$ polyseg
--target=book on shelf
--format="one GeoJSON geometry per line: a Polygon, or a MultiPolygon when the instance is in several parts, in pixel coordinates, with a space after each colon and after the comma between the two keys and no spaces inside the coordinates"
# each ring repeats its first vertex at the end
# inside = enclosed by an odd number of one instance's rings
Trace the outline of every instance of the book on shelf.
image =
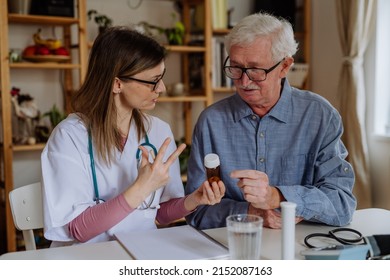
{"type": "Polygon", "coordinates": [[[205,14],[204,3],[197,5],[190,11],[191,19],[191,30],[196,31],[200,31],[204,30],[205,26],[204,24],[205,22],[205,14]]]}
{"type": "Polygon", "coordinates": [[[226,29],[228,26],[228,19],[227,0],[213,0],[212,2],[211,0],[212,19],[212,23],[213,29],[226,29]]]}
{"type": "Polygon", "coordinates": [[[216,36],[212,37],[212,87],[214,88],[218,87],[219,83],[219,78],[221,71],[220,67],[221,65],[220,50],[219,46],[220,42],[219,41],[219,37],[214,37],[216,36]]]}
{"type": "Polygon", "coordinates": [[[218,259],[227,259],[229,255],[228,249],[223,245],[205,233],[189,225],[170,227],[166,228],[135,232],[119,233],[115,235],[117,239],[121,244],[134,259],[141,260],[173,260],[218,259]]]}
{"type": "Polygon", "coordinates": [[[218,36],[214,36],[212,39],[212,59],[213,63],[212,76],[212,87],[215,88],[225,87],[229,88],[232,87],[232,81],[224,74],[223,69],[223,65],[227,57],[227,53],[225,49],[224,37],[218,36]]]}
{"type": "Polygon", "coordinates": [[[201,53],[192,53],[190,54],[189,55],[189,88],[190,90],[194,90],[203,89],[204,87],[204,55],[201,53]]]}

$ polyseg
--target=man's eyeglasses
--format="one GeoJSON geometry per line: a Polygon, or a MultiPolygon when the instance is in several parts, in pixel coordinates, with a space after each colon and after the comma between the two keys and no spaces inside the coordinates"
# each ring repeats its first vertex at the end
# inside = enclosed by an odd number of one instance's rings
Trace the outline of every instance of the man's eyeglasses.
{"type": "Polygon", "coordinates": [[[162,80],[164,75],[166,71],[166,69],[164,69],[163,73],[162,73],[160,78],[159,78],[155,81],[149,81],[136,78],[130,77],[122,77],[124,76],[118,77],[118,78],[122,80],[131,80],[136,81],[142,83],[153,85],[152,91],[155,91],[157,87],[157,86],[161,80],[162,80]]]}
{"type": "Polygon", "coordinates": [[[243,73],[247,73],[246,74],[250,80],[255,81],[262,81],[266,80],[267,76],[267,74],[274,70],[285,58],[284,58],[277,63],[275,65],[268,69],[259,68],[253,67],[247,68],[235,66],[226,66],[227,60],[228,62],[229,57],[227,57],[224,63],[223,69],[226,76],[233,80],[238,80],[242,78],[243,73]]]}

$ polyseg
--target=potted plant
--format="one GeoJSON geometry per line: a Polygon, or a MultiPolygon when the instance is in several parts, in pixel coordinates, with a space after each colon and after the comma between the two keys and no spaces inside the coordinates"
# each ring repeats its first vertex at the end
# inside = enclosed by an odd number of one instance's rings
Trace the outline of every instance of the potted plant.
{"type": "Polygon", "coordinates": [[[44,114],[39,116],[40,120],[41,119],[45,117],[48,117],[50,122],[50,126],[44,125],[45,124],[36,125],[35,129],[35,133],[36,141],[39,143],[43,143],[47,142],[51,132],[54,128],[57,125],[64,119],[66,118],[66,114],[62,113],[55,104],[54,104],[50,111],[45,112],[44,114]]]}
{"type": "Polygon", "coordinates": [[[152,30],[156,30],[159,34],[163,34],[165,35],[167,40],[170,45],[182,45],[184,36],[185,30],[184,24],[180,21],[175,21],[176,17],[176,13],[172,13],[171,15],[174,22],[174,23],[173,27],[167,28],[165,28],[147,23],[147,22],[143,21],[138,24],[138,26],[142,28],[145,33],[151,36],[154,35],[152,30]]]}
{"type": "MultiPolygon", "coordinates": [[[[179,156],[180,171],[182,175],[185,174],[186,175],[188,162],[191,150],[191,145],[187,143],[187,147],[179,156]]],[[[183,143],[185,143],[185,139],[183,136],[181,139],[177,140],[175,140],[176,145],[178,146],[183,143]]]]}
{"type": "Polygon", "coordinates": [[[183,23],[179,21],[176,21],[174,27],[166,29],[164,31],[165,36],[166,36],[169,43],[169,44],[174,45],[182,45],[183,43],[184,32],[185,30],[183,23]]]}
{"type": "Polygon", "coordinates": [[[54,104],[50,111],[44,113],[42,117],[49,117],[50,122],[51,126],[51,129],[55,129],[53,128],[60,123],[60,122],[66,118],[66,114],[62,113],[55,104],[54,104]]]}
{"type": "Polygon", "coordinates": [[[103,14],[98,13],[96,10],[89,10],[87,14],[88,18],[88,20],[90,20],[94,19],[95,23],[98,25],[99,31],[100,32],[102,32],[107,28],[112,26],[112,19],[107,16],[103,14]]]}

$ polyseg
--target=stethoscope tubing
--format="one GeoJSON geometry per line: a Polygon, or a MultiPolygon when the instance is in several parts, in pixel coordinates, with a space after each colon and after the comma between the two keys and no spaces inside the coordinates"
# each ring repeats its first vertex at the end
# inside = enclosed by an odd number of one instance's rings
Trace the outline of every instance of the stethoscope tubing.
{"type": "MultiPolygon", "coordinates": [[[[93,179],[94,194],[95,194],[94,200],[96,204],[99,204],[102,200],[103,202],[105,201],[100,198],[95,167],[94,155],[93,150],[92,138],[90,130],[88,130],[88,145],[92,175],[93,179]]],[[[158,209],[160,205],[156,206],[151,206],[155,198],[156,192],[157,191],[153,191],[148,202],[143,201],[142,203],[137,209],[141,210],[152,209],[158,209]],[[141,205],[145,205],[143,206],[141,208],[141,205]]],[[[157,155],[157,151],[156,147],[152,144],[151,144],[147,135],[145,135],[145,142],[139,145],[141,146],[145,146],[150,147],[153,151],[155,156],[157,155]]],[[[137,164],[138,168],[140,166],[141,158],[142,151],[138,148],[136,154],[137,164]]]]}
{"type": "Polygon", "coordinates": [[[331,230],[327,233],[313,233],[306,236],[304,240],[305,245],[310,248],[315,248],[317,247],[313,245],[308,241],[312,238],[317,237],[322,237],[331,239],[335,240],[344,245],[356,245],[361,242],[365,240],[362,234],[358,231],[354,229],[350,228],[337,228],[332,230],[331,230]],[[353,239],[343,238],[336,235],[337,232],[351,232],[357,235],[357,237],[353,239]]]}

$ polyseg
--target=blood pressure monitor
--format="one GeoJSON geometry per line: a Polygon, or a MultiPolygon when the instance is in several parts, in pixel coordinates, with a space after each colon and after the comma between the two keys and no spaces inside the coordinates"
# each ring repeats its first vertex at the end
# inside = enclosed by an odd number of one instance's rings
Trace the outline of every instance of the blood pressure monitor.
{"type": "Polygon", "coordinates": [[[301,255],[302,255],[308,260],[363,260],[367,259],[368,254],[370,247],[369,245],[332,245],[324,247],[312,248],[307,250],[301,251],[301,255]]]}

